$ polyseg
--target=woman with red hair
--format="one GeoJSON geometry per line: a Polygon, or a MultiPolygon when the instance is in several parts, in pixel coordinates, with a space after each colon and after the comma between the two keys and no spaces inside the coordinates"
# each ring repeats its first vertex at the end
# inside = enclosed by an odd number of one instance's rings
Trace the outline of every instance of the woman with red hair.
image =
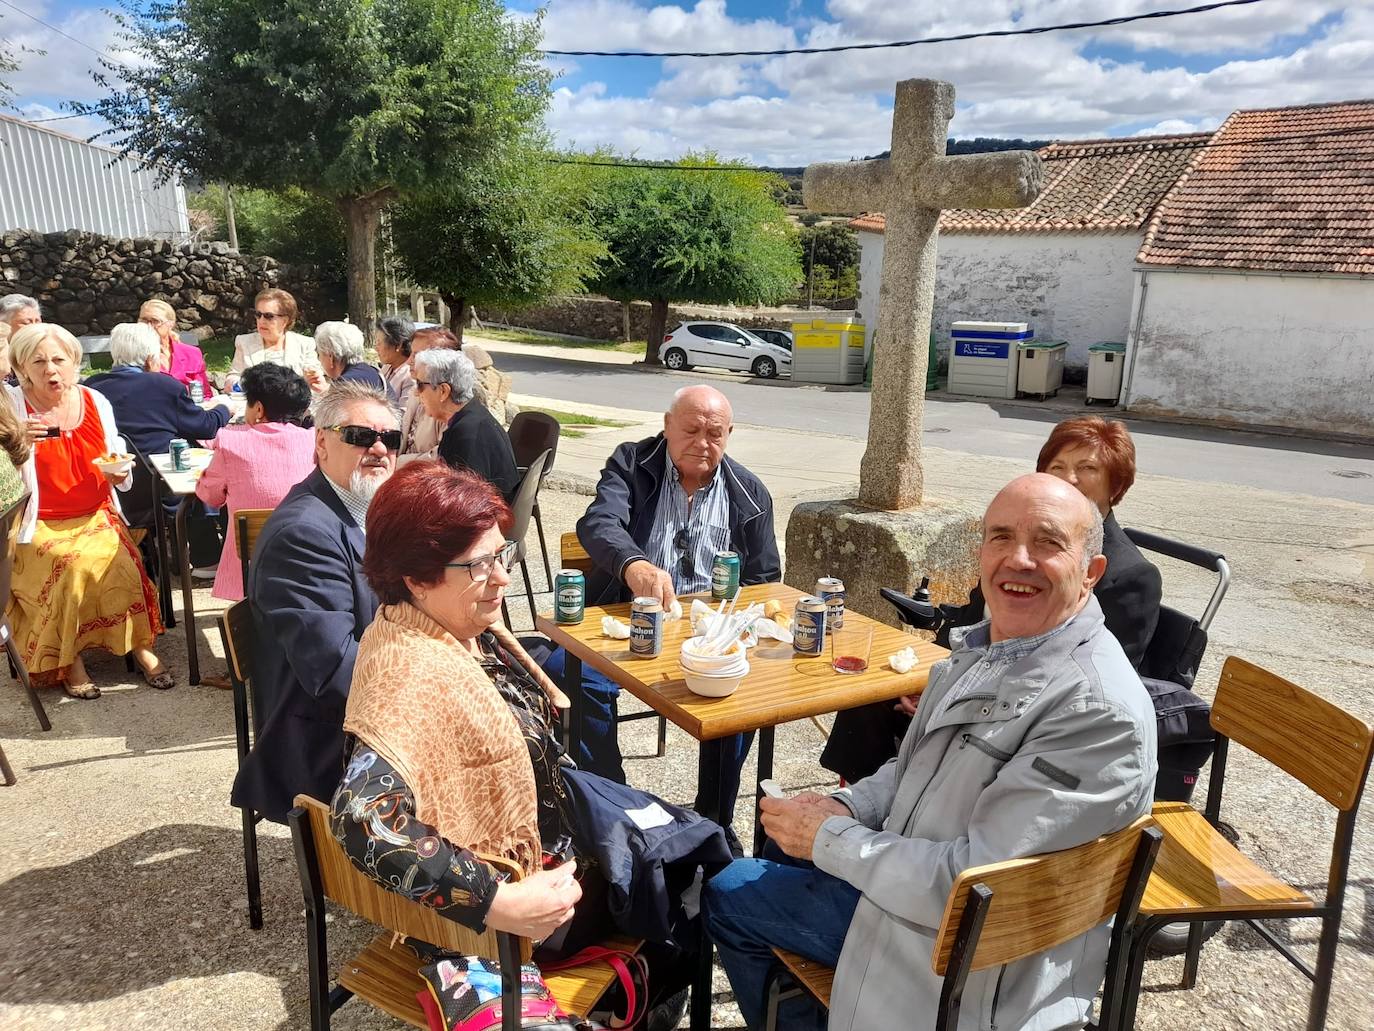
{"type": "MultiPolygon", "coordinates": [[[[1107,628],[1114,634],[1133,667],[1139,668],[1157,624],[1162,594],[1161,574],[1126,536],[1113,512],[1136,479],[1135,446],[1123,422],[1085,415],[1057,423],[1039,453],[1035,470],[1068,481],[1097,506],[1103,517],[1103,554],[1108,558],[1107,570],[1094,588],[1107,628]]],[[[820,760],[821,765],[851,782],[870,775],[893,756],[914,712],[915,698],[870,704],[838,713],[820,760]]],[[[971,625],[986,618],[982,590],[975,585],[965,606],[937,642],[947,646],[949,628],[971,625]]]]}

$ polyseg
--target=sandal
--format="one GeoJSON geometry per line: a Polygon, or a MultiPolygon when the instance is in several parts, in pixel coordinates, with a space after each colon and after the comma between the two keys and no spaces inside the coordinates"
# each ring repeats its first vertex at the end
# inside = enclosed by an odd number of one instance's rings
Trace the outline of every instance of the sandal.
{"type": "Polygon", "coordinates": [[[173,676],[160,661],[157,666],[150,670],[140,668],[145,682],[150,686],[159,690],[166,690],[175,687],[176,682],[173,676]]]}
{"type": "Polygon", "coordinates": [[[101,695],[100,689],[90,682],[75,684],[64,682],[63,686],[64,693],[71,697],[84,700],[91,700],[98,699],[101,695]]]}

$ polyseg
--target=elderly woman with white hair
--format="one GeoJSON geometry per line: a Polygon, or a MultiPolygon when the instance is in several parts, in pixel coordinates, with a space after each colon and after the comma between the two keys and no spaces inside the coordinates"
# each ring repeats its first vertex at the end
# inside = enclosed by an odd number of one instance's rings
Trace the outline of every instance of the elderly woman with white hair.
{"type": "Polygon", "coordinates": [[[359,382],[386,393],[386,386],[379,371],[364,361],[365,351],[365,339],[361,330],[350,322],[328,321],[319,324],[315,330],[315,344],[318,357],[328,381],[322,385],[326,388],[334,381],[347,380],[359,382]]]}
{"type": "Polygon", "coordinates": [[[438,348],[413,354],[415,394],[428,416],[447,425],[438,445],[438,457],[455,469],[469,468],[496,486],[509,505],[519,485],[520,479],[509,437],[485,406],[475,401],[476,372],[471,360],[457,350],[438,348]]]}
{"type": "Polygon", "coordinates": [[[0,321],[8,325],[11,335],[27,325],[35,324],[42,321],[40,303],[34,298],[17,292],[0,297],[0,321]]]}
{"type": "Polygon", "coordinates": [[[10,341],[12,361],[21,386],[10,390],[10,399],[26,427],[33,451],[30,461],[36,487],[21,525],[6,615],[22,658],[38,686],[61,686],[75,698],[99,697],[80,657],[83,649],[100,648],[118,655],[132,653],[150,686],[169,689],[176,682],[151,649],[162,627],[156,594],[122,521],[112,487],[127,490],[133,481],[129,465],[101,461],[125,450],[111,406],[100,393],[77,384],[82,349],[74,337],[60,326],[38,323],[19,330],[10,341]]]}

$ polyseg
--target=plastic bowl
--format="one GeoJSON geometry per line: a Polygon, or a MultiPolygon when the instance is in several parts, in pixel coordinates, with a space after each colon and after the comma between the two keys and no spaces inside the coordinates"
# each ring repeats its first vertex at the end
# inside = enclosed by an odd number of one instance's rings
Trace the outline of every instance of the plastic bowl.
{"type": "Polygon", "coordinates": [[[682,667],[682,673],[687,686],[693,693],[707,697],[726,697],[734,693],[750,669],[746,661],[741,671],[727,675],[719,675],[705,674],[682,667]]]}
{"type": "Polygon", "coordinates": [[[733,672],[741,662],[748,664],[745,648],[738,642],[733,643],[727,651],[720,655],[699,655],[697,649],[703,641],[703,637],[692,637],[683,642],[680,660],[684,667],[705,674],[733,672]]]}
{"type": "Polygon", "coordinates": [[[134,463],[134,458],[130,456],[113,461],[104,460],[103,456],[91,461],[95,466],[103,472],[108,472],[114,475],[123,475],[132,470],[134,463]]]}

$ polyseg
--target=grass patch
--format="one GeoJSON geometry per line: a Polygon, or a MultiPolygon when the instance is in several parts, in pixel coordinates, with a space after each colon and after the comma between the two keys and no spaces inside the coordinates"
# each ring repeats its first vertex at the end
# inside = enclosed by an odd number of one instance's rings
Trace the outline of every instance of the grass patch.
{"type": "Polygon", "coordinates": [[[554,336],[529,330],[517,329],[487,328],[479,331],[469,331],[473,336],[528,345],[623,352],[643,356],[646,349],[646,342],[642,340],[628,342],[599,340],[587,338],[554,336]]]}
{"type": "Polygon", "coordinates": [[[216,373],[226,373],[230,371],[230,367],[234,353],[234,336],[220,336],[206,339],[200,342],[200,347],[205,357],[207,370],[216,373]]]}
{"type": "Polygon", "coordinates": [[[562,437],[577,439],[584,437],[588,429],[598,427],[624,428],[632,423],[565,411],[538,407],[526,408],[522,407],[521,411],[534,411],[549,415],[556,419],[560,425],[562,437]]]}

